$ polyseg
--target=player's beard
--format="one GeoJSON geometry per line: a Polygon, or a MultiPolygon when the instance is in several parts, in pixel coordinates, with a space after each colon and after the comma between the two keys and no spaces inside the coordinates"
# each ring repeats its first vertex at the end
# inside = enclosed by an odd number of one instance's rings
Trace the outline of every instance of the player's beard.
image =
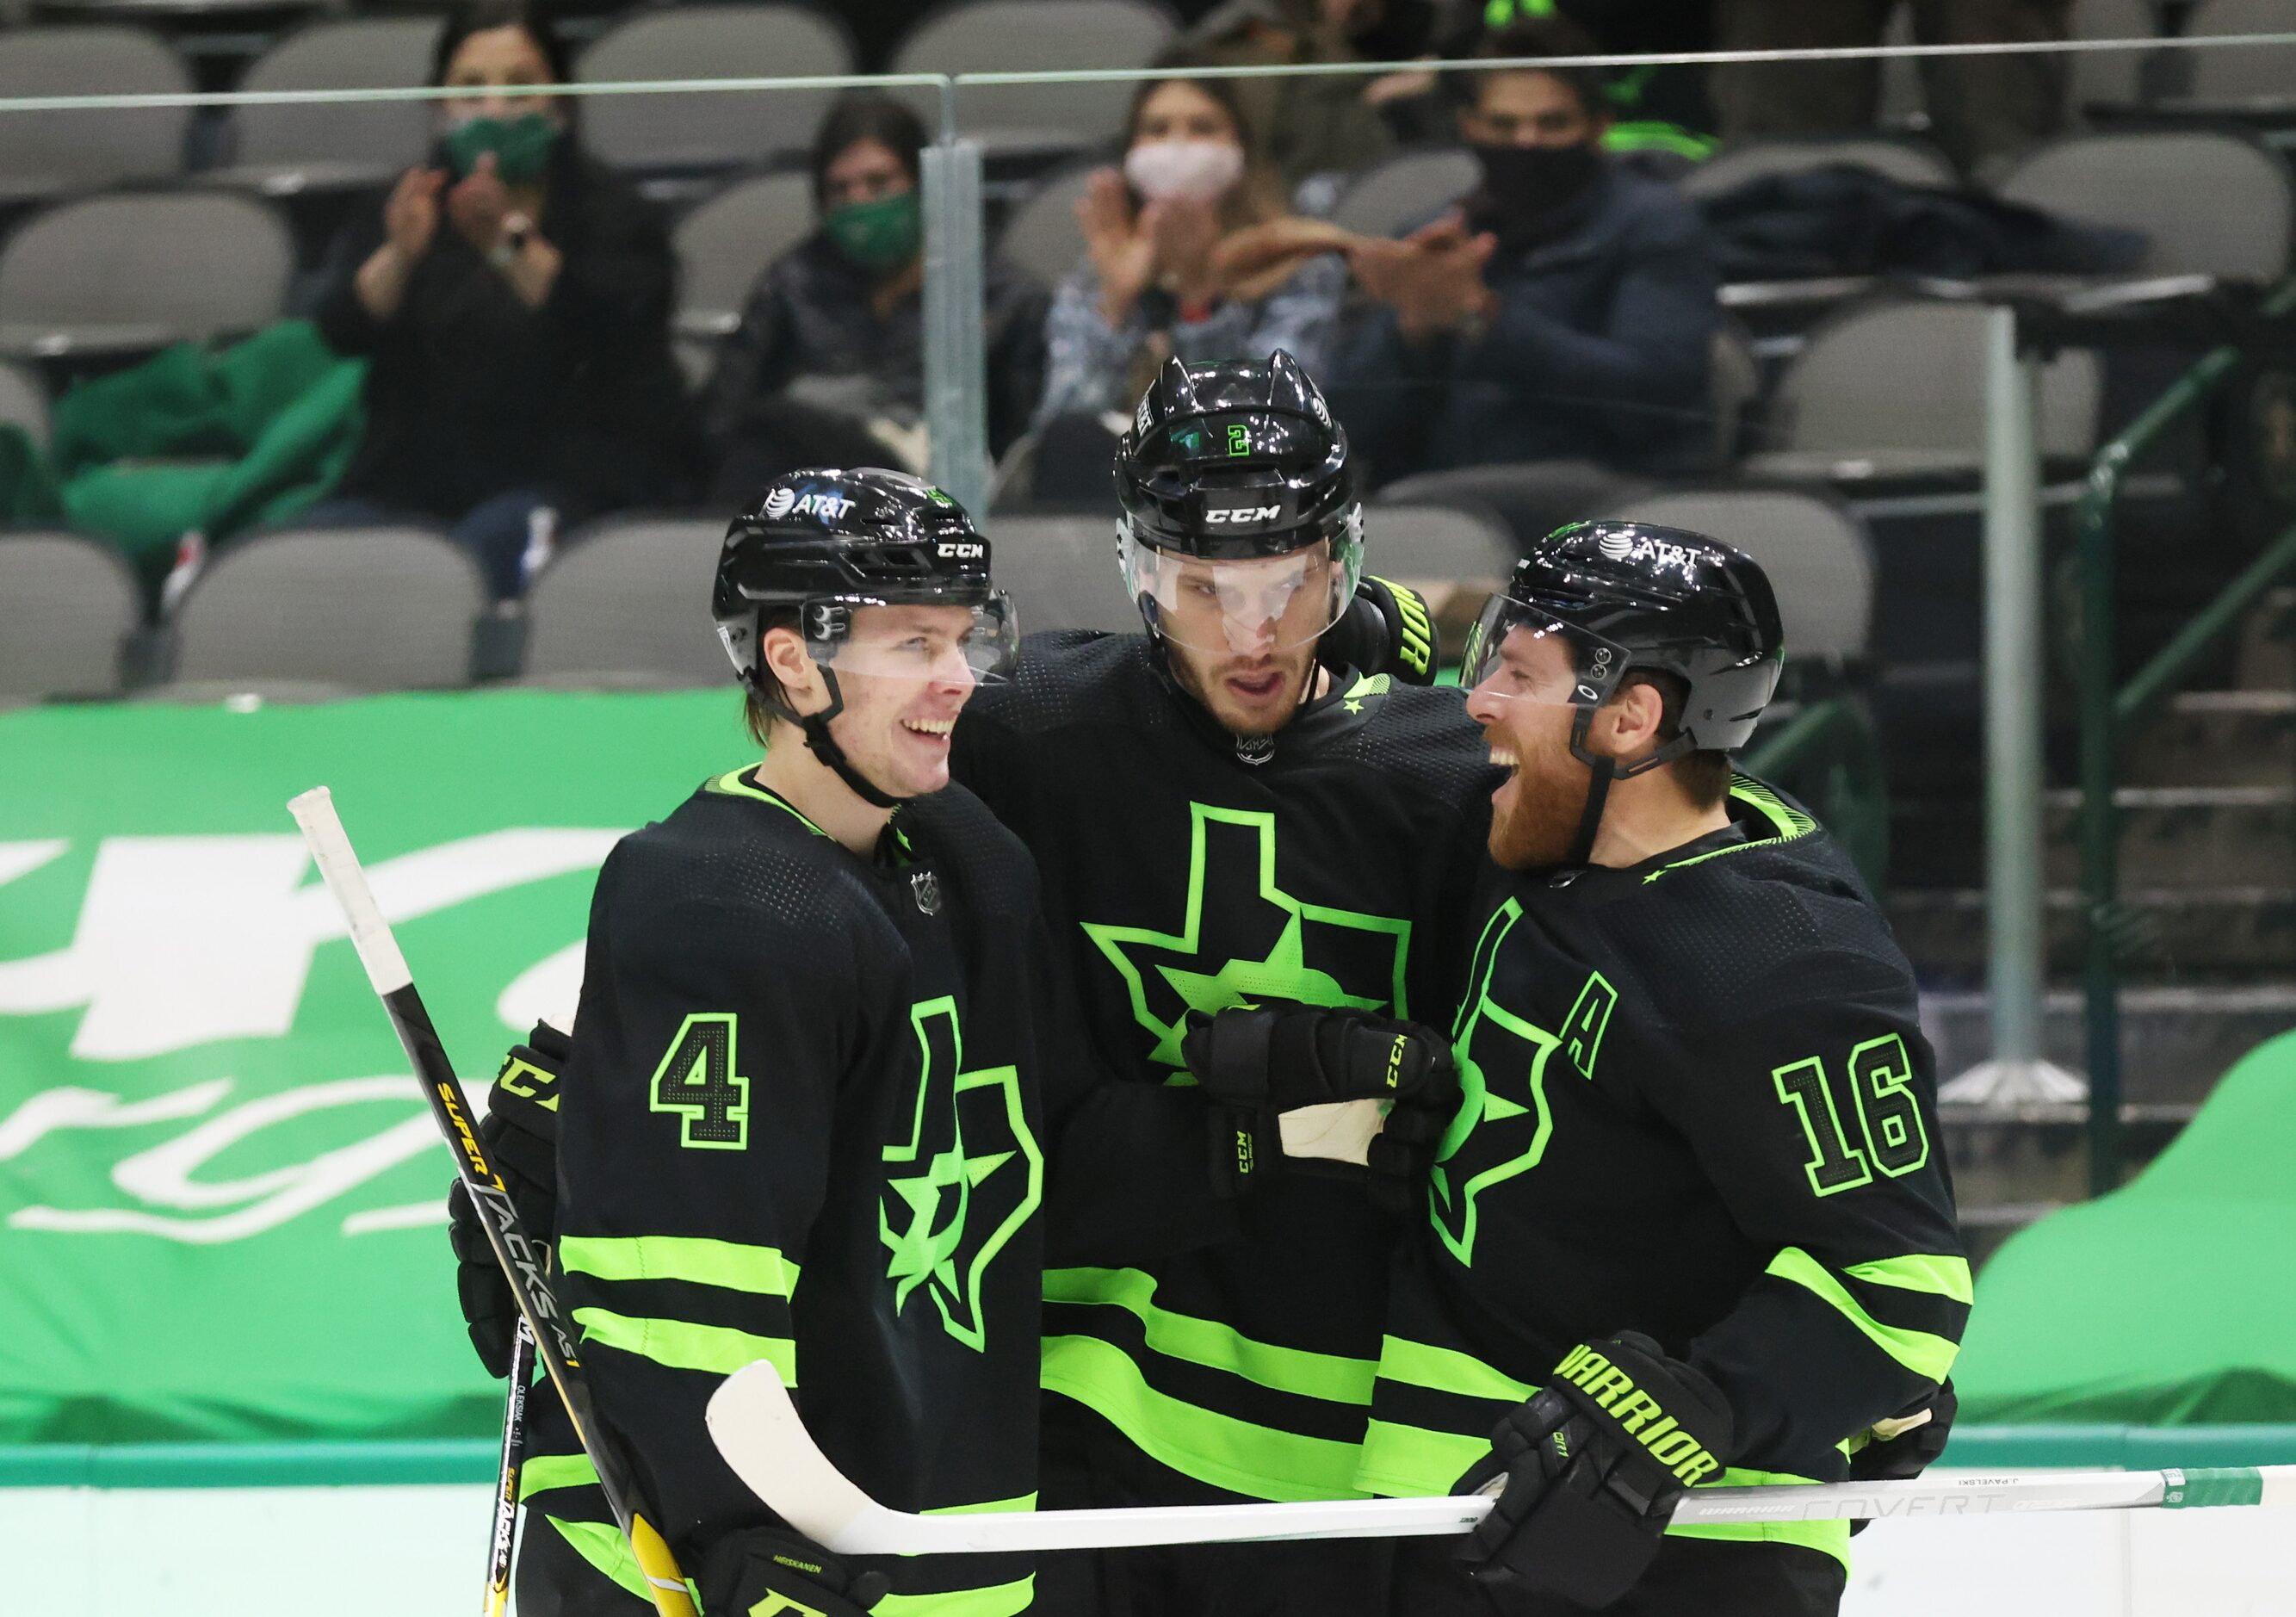
{"type": "Polygon", "coordinates": [[[1494,862],[1505,869],[1524,870],[1560,865],[1570,855],[1584,811],[1592,771],[1574,756],[1543,749],[1524,757],[1501,801],[1496,801],[1487,847],[1494,862]]]}
{"type": "Polygon", "coordinates": [[[1271,654],[1266,667],[1283,675],[1282,682],[1272,699],[1252,713],[1240,710],[1221,687],[1221,682],[1242,661],[1168,644],[1168,663],[1176,682],[1225,727],[1236,735],[1274,735],[1292,721],[1306,701],[1308,684],[1316,677],[1316,642],[1311,642],[1271,654]]]}

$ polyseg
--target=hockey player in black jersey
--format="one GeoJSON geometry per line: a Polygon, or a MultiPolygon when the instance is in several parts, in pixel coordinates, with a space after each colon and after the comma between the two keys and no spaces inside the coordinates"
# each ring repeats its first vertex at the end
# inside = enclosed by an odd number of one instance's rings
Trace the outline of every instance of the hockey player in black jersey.
{"type": "MultiPolygon", "coordinates": [[[[1189,1016],[1250,1004],[1261,1047],[1319,1051],[1337,1068],[1350,1050],[1388,1056],[1383,1018],[1442,1015],[1495,782],[1456,691],[1420,688],[1356,663],[1333,630],[1358,601],[1364,522],[1347,440],[1310,378],[1281,352],[1266,364],[1168,365],[1138,406],[1116,466],[1123,517],[1113,559],[1144,619],[1146,636],[1032,635],[1013,683],[980,694],[957,735],[953,769],[1037,856],[1056,960],[1073,982],[1100,1062],[1140,1085],[1186,1084],[1189,1016]]],[[[1246,1129],[1224,1167],[1239,1186],[1231,1239],[1163,1258],[1050,1228],[1044,1321],[1047,1507],[1351,1497],[1386,1312],[1386,1260],[1399,1224],[1350,1183],[1303,1172],[1270,1134],[1246,1129]]],[[[1046,1568],[1044,1610],[1136,1617],[1363,1613],[1379,1607],[1390,1547],[1358,1542],[1123,1550],[1046,1568]]],[[[1392,1119],[1367,1163],[1373,1181],[1398,1195],[1424,1161],[1392,1119]]],[[[1427,671],[1425,622],[1406,601],[1405,660],[1427,671]]]]}
{"type": "MultiPolygon", "coordinates": [[[[898,1558],[843,1566],[780,1529],[719,1460],[702,1427],[702,1406],[723,1375],[760,1357],[777,1363],[822,1447],[873,1495],[908,1510],[1025,1508],[1037,1487],[1035,1355],[1049,1057],[1041,1042],[1035,876],[1027,854],[967,792],[946,787],[950,729],[979,682],[1003,677],[1015,648],[1009,605],[989,579],[988,545],[945,495],[893,472],[803,473],[775,482],[729,532],[716,580],[715,618],[745,685],[765,761],[709,780],[672,814],[618,843],[597,879],[571,1056],[555,1082],[556,1262],[604,1420],[646,1478],[706,1613],[933,1613],[1009,1617],[1030,1602],[1030,1568],[1017,1557],[898,1558]]],[[[529,1615],[643,1611],[634,1570],[554,1399],[537,1398],[518,1597],[529,1615]]],[[[508,1107],[557,1065],[545,1059],[509,1081],[508,1107]]]]}
{"type": "Polygon", "coordinates": [[[1948,1373],[1971,1303],[1910,968],[1848,859],[1794,803],[1728,767],[1774,690],[1783,652],[1770,586],[1747,556],[1693,533],[1629,523],[1579,523],[1542,541],[1487,610],[1468,647],[1469,710],[1510,776],[1495,795],[1491,879],[1475,924],[1472,975],[1453,1030],[1464,1100],[1437,1152],[1423,1227],[1400,1257],[1359,1485],[1395,1496],[1491,1488],[1498,1506],[1464,1548],[1413,1539],[1399,1552],[1394,1617],[1542,1617],[1597,1606],[1638,1617],[1780,1617],[1834,1612],[1847,1572],[1847,1526],[1838,1522],[1660,1531],[1687,1485],[1843,1479],[1869,1429],[1892,1417],[1917,1423],[1948,1373]]]}

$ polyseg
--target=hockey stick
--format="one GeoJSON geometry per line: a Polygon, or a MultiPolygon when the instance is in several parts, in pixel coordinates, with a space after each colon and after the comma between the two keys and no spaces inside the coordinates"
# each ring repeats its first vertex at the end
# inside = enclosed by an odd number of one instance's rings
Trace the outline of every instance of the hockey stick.
{"type": "Polygon", "coordinates": [[[503,1444],[498,1476],[495,1523],[490,1539],[487,1595],[482,1617],[505,1617],[510,1589],[519,1485],[523,1467],[525,1440],[525,1405],[534,1362],[535,1338],[522,1316],[515,1330],[509,1365],[503,1444]]]}
{"type": "Polygon", "coordinates": [[[556,1388],[661,1617],[699,1617],[685,1581],[627,1467],[597,1421],[587,1379],[562,1309],[544,1276],[536,1247],[524,1234],[504,1186],[476,1142],[467,1100],[391,932],[376,903],[325,787],[296,796],[288,805],[328,887],[344,914],[352,942],[426,1093],[433,1117],[455,1153],[457,1176],[467,1189],[549,1378],[556,1388]]]}
{"type": "MultiPolygon", "coordinates": [[[[1472,1529],[1493,1507],[1488,1496],[922,1515],[886,1509],[841,1474],[808,1434],[777,1370],[762,1359],[734,1372],[712,1397],[706,1416],[713,1439],[730,1468],[772,1509],[802,1534],[837,1554],[988,1553],[1181,1543],[1445,1534],[1472,1529]]],[[[1973,1515],[1989,1513],[2252,1505],[2296,1508],[2296,1465],[2158,1472],[2081,1472],[1963,1475],[1933,1481],[1699,1488],[1676,1507],[1674,1524],[1973,1515]]]]}

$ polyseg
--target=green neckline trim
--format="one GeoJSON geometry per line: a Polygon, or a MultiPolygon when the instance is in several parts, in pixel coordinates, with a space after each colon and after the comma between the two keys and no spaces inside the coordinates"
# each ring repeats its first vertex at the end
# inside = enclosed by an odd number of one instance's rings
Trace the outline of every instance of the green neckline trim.
{"type": "Polygon", "coordinates": [[[1790,807],[1771,790],[1749,776],[1735,774],[1728,796],[1758,810],[1772,825],[1775,835],[1737,843],[1666,865],[1644,876],[1644,884],[1652,883],[1665,874],[1734,853],[1801,839],[1818,829],[1816,819],[1790,807]]]}
{"type": "Polygon", "coordinates": [[[706,783],[705,789],[720,794],[745,797],[770,805],[791,816],[815,835],[828,839],[828,833],[783,799],[769,791],[752,784],[743,778],[747,769],[736,769],[706,783]]]}

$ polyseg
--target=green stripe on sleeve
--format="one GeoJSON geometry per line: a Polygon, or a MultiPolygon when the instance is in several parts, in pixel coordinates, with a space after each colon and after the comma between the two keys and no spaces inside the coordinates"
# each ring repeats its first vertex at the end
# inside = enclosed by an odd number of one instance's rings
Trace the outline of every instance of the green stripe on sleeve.
{"type": "Polygon", "coordinates": [[[1959,1348],[1954,1341],[1930,1333],[1887,1325],[1873,1318],[1830,1271],[1803,1250],[1791,1247],[1782,1250],[1768,1266],[1766,1273],[1803,1286],[1840,1312],[1852,1326],[1905,1368],[1929,1381],[1941,1383],[1951,1367],[1959,1348]]]}
{"type": "Polygon", "coordinates": [[[986,1588],[946,1593],[914,1595],[886,1594],[870,1608],[873,1617],[1013,1617],[1028,1609],[1033,1601],[1034,1574],[1019,1580],[986,1588]]]}
{"type": "Polygon", "coordinates": [[[594,1307],[574,1309],[573,1318],[582,1331],[583,1340],[642,1356],[669,1367],[728,1375],[761,1358],[772,1360],[789,1386],[797,1386],[794,1343],[791,1338],[762,1336],[730,1328],[664,1319],[635,1318],[594,1307]]]}
{"type": "Polygon", "coordinates": [[[1009,1498],[969,1504],[929,1507],[920,1513],[928,1515],[952,1515],[1033,1511],[1037,1507],[1038,1494],[1033,1491],[1028,1494],[1009,1498]]]}
{"type": "Polygon", "coordinates": [[[1193,1406],[1149,1386],[1139,1367],[1122,1350],[1095,1336],[1047,1336],[1042,1343],[1042,1386],[1075,1399],[1103,1416],[1151,1457],[1200,1481],[1259,1499],[1300,1501],[1361,1497],[1353,1482],[1360,1451],[1359,1445],[1283,1432],[1193,1406]]]}
{"type": "Polygon", "coordinates": [[[1383,1338],[1378,1370],[1383,1379],[1449,1393],[1518,1402],[1529,1399],[1538,1389],[1508,1376],[1474,1356],[1462,1351],[1388,1335],[1383,1338]]]}
{"type": "Polygon", "coordinates": [[[558,1244],[561,1268],[610,1281],[673,1280],[784,1299],[791,1298],[800,1269],[777,1248],[702,1238],[651,1235],[622,1238],[564,1236],[558,1244]]]}
{"type": "Polygon", "coordinates": [[[544,1517],[589,1564],[652,1609],[650,1589],[626,1539],[614,1524],[586,1522],[569,1522],[547,1516],[544,1517]]]}
{"type": "Polygon", "coordinates": [[[1379,1367],[1374,1360],[1284,1347],[1252,1340],[1218,1322],[1167,1310],[1154,1305],[1155,1277],[1133,1268],[1073,1268],[1046,1270],[1044,1276],[1044,1298],[1054,1303],[1106,1305],[1124,1309],[1143,1321],[1147,1348],[1169,1358],[1234,1375],[1272,1390],[1356,1406],[1369,1406],[1379,1367]]]}
{"type": "Polygon", "coordinates": [[[1356,1482],[1357,1487],[1378,1495],[1400,1498],[1445,1495],[1469,1469],[1491,1453],[1488,1437],[1472,1436],[1375,1420],[1369,1423],[1356,1482]]]}
{"type": "Polygon", "coordinates": [[[1966,1306],[1973,1301],[1973,1287],[1967,1260],[1956,1256],[1932,1254],[1911,1254],[1849,1266],[1843,1272],[1862,1281],[1939,1295],[1966,1306]]]}
{"type": "Polygon", "coordinates": [[[525,1460],[520,1471],[519,1498],[521,1502],[537,1493],[559,1489],[598,1483],[599,1479],[593,1462],[586,1453],[534,1456],[525,1460]]]}

